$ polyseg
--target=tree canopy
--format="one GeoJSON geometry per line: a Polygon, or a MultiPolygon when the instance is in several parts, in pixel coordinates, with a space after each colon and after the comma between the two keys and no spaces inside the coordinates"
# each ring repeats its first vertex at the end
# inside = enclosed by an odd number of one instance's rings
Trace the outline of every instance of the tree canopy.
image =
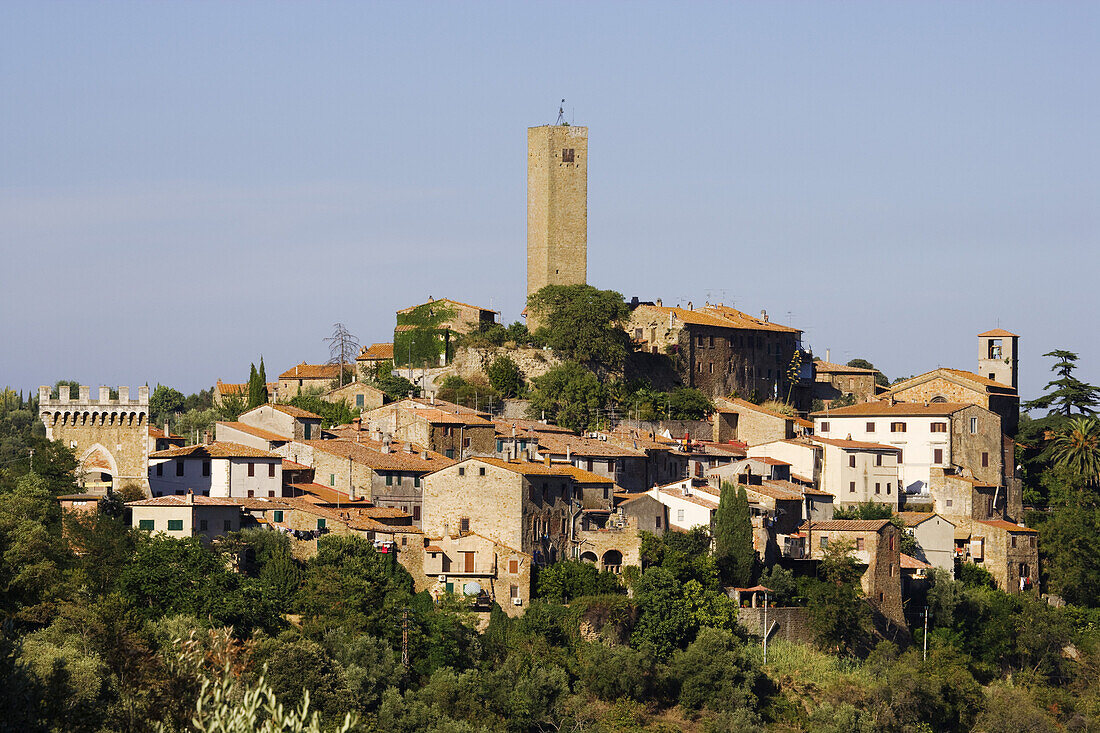
{"type": "Polygon", "coordinates": [[[570,360],[605,367],[614,371],[622,369],[627,355],[632,349],[632,343],[622,326],[630,317],[630,311],[621,294],[610,290],[601,290],[588,285],[550,285],[528,297],[528,312],[536,315],[540,325],[535,334],[540,341],[570,360]]]}

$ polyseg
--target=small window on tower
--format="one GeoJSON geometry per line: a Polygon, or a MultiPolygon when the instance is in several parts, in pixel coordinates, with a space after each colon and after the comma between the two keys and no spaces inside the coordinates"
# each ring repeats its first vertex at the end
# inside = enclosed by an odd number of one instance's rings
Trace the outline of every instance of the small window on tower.
{"type": "Polygon", "coordinates": [[[566,162],[570,163],[574,162],[575,153],[574,149],[562,149],[562,163],[566,162]]]}

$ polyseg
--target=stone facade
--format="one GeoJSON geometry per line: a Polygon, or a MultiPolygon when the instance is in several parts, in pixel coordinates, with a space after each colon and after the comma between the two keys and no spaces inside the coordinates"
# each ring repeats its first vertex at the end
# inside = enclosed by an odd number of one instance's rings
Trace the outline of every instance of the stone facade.
{"type": "Polygon", "coordinates": [[[973,522],[995,519],[1003,519],[1005,510],[1004,494],[996,484],[987,482],[944,468],[931,468],[930,490],[933,500],[933,510],[960,527],[969,529],[973,522]]]}
{"type": "Polygon", "coordinates": [[[904,627],[905,622],[902,604],[901,578],[900,540],[898,528],[886,520],[835,520],[827,522],[813,522],[809,532],[811,559],[820,560],[829,544],[843,541],[851,543],[853,556],[868,568],[861,578],[861,585],[865,595],[876,608],[894,623],[904,627]]]}
{"type": "Polygon", "coordinates": [[[370,410],[382,406],[386,400],[385,394],[377,388],[361,382],[354,382],[331,390],[321,395],[321,399],[333,403],[343,402],[353,409],[364,410],[370,410]]]}
{"type": "MultiPolygon", "coordinates": [[[[587,204],[588,128],[565,125],[547,125],[528,128],[527,205],[527,294],[531,295],[547,285],[571,285],[587,283],[587,204]]],[[[536,326],[529,317],[528,324],[533,331],[536,326]]]]}
{"type": "Polygon", "coordinates": [[[978,374],[1018,391],[1018,349],[1019,335],[1001,329],[996,329],[979,334],[978,374]]]}
{"type": "MultiPolygon", "coordinates": [[[[311,392],[320,394],[327,391],[335,385],[340,380],[340,366],[336,364],[307,364],[303,362],[281,374],[278,379],[277,398],[284,401],[292,399],[302,393],[311,392]]],[[[350,374],[355,374],[355,364],[344,364],[345,370],[350,374]]]]}
{"type": "Polygon", "coordinates": [[[1001,589],[1009,593],[1018,593],[1038,587],[1039,564],[1038,543],[1038,531],[1001,520],[987,520],[974,523],[971,528],[969,561],[978,563],[990,572],[1001,589]],[[980,546],[981,557],[977,556],[974,549],[977,542],[980,546]]]}
{"type": "Polygon", "coordinates": [[[752,635],[762,637],[764,632],[764,620],[766,614],[768,626],[776,625],[775,630],[769,638],[769,642],[779,639],[790,642],[805,644],[815,644],[816,638],[809,609],[805,607],[769,607],[765,615],[764,607],[759,607],[743,607],[738,610],[738,622],[752,635]]]}
{"type": "MultiPolygon", "coordinates": [[[[638,348],[651,353],[664,353],[672,356],[684,385],[702,390],[713,397],[739,394],[747,397],[756,394],[762,399],[774,396],[786,397],[788,390],[787,372],[795,352],[801,348],[801,330],[769,322],[765,313],[757,318],[720,304],[707,306],[698,310],[643,304],[632,310],[627,329],[638,348]]],[[[797,403],[803,395],[796,381],[793,397],[797,403]]],[[[804,365],[806,375],[808,380],[809,365],[804,365]]]]}
{"type": "Polygon", "coordinates": [[[822,400],[826,404],[845,395],[853,395],[858,402],[867,402],[875,399],[877,390],[875,380],[876,370],[853,367],[816,360],[813,365],[814,371],[813,398],[822,400]]]}
{"type": "Polygon", "coordinates": [[[952,403],[977,405],[999,414],[1004,432],[1009,435],[1015,434],[1018,425],[1020,405],[1016,389],[977,374],[957,369],[940,368],[897,384],[881,396],[902,402],[923,403],[952,403]]]}
{"type": "Polygon", "coordinates": [[[792,439],[801,434],[812,432],[810,425],[807,421],[795,417],[773,412],[745,400],[734,398],[717,398],[715,404],[717,409],[712,417],[713,425],[712,441],[722,443],[732,441],[738,441],[750,446],[781,440],[792,439]]]}
{"type": "Polygon", "coordinates": [[[464,593],[468,584],[475,583],[510,616],[520,615],[531,600],[531,578],[533,563],[532,555],[474,533],[429,537],[421,554],[422,558],[420,573],[411,571],[417,591],[428,590],[436,599],[445,593],[464,593]]]}
{"type": "Polygon", "coordinates": [[[241,511],[239,505],[229,500],[190,495],[182,496],[173,495],[129,503],[132,527],[154,533],[163,533],[171,537],[182,538],[196,536],[208,542],[221,535],[240,529],[241,511]]]}
{"type": "Polygon", "coordinates": [[[246,425],[265,430],[285,438],[301,441],[321,438],[321,416],[289,405],[268,403],[243,413],[239,416],[238,421],[246,425]]]}
{"type": "Polygon", "coordinates": [[[49,386],[39,387],[39,411],[48,439],[61,442],[73,450],[78,462],[78,483],[99,493],[131,484],[147,489],[149,406],[149,390],[147,386],[138,387],[136,400],[130,398],[130,387],[118,387],[118,399],[111,399],[109,387],[99,387],[98,399],[91,399],[90,387],[81,385],[77,399],[73,400],[67,387],[62,387],[58,399],[52,399],[49,386]]]}

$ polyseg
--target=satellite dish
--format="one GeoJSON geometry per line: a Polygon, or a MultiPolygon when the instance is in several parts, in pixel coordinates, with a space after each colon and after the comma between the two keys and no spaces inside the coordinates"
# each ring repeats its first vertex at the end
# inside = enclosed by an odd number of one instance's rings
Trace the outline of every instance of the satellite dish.
{"type": "Polygon", "coordinates": [[[481,591],[481,585],[477,582],[469,582],[464,585],[463,591],[465,595],[470,596],[474,596],[478,595],[481,591]]]}

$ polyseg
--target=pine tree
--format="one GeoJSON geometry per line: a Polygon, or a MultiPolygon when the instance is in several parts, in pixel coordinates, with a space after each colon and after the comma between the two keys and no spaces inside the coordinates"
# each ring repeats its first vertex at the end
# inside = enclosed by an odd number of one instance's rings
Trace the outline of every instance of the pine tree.
{"type": "Polygon", "coordinates": [[[261,404],[266,403],[270,397],[267,386],[267,379],[263,356],[261,354],[261,361],[258,372],[259,383],[262,390],[263,401],[261,404]]]}
{"type": "Polygon", "coordinates": [[[750,585],[755,567],[755,551],[753,547],[753,535],[747,494],[744,488],[728,483],[723,485],[719,505],[715,515],[714,539],[716,560],[724,583],[738,587],[746,587],[750,585]]]}

